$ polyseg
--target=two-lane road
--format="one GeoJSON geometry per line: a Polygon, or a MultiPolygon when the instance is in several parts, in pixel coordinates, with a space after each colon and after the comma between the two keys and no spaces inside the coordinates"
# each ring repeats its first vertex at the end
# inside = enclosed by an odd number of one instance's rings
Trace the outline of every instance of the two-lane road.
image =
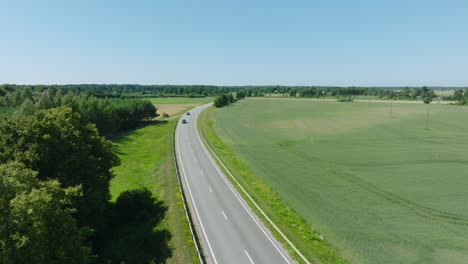
{"type": "Polygon", "coordinates": [[[272,263],[294,263],[279,243],[275,240],[264,226],[252,212],[245,202],[229,182],[212,159],[203,143],[197,131],[196,120],[201,110],[211,105],[203,105],[192,110],[190,115],[182,116],[187,120],[187,124],[179,123],[177,127],[175,145],[182,183],[197,231],[201,241],[207,263],[258,263],[272,263]]]}

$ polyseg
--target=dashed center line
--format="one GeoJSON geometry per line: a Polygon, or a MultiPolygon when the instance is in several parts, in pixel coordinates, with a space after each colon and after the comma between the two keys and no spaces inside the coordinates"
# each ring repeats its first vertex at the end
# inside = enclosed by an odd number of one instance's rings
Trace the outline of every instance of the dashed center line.
{"type": "Polygon", "coordinates": [[[227,216],[226,215],[222,209],[221,211],[225,219],[228,220],[227,216]]]}
{"type": "Polygon", "coordinates": [[[210,186],[208,186],[211,193],[212,192],[213,192],[210,186]]]}
{"type": "Polygon", "coordinates": [[[247,251],[248,250],[244,250],[244,251],[248,258],[251,263],[252,264],[254,264],[254,262],[247,251]]]}

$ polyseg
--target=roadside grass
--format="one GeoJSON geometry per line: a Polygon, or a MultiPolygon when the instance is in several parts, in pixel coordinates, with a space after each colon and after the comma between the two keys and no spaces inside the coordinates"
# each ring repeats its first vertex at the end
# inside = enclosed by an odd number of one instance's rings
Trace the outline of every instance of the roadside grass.
{"type": "MultiPolygon", "coordinates": [[[[468,108],[439,104],[399,104],[360,102],[346,104],[327,101],[272,99],[270,100],[244,99],[229,107],[221,109],[210,109],[202,113],[200,120],[200,128],[210,145],[231,171],[273,220],[306,256],[321,259],[321,250],[307,240],[323,236],[326,247],[351,263],[468,263],[468,177],[468,122],[468,108]],[[428,108],[430,113],[428,129],[426,125],[428,108]]],[[[336,263],[335,259],[321,262],[336,263]]]]}
{"type": "MultiPolygon", "coordinates": [[[[209,117],[216,108],[211,108],[201,112],[198,122],[200,131],[210,146],[230,171],[251,196],[258,205],[266,212],[268,216],[309,261],[316,263],[345,263],[345,261],[337,255],[334,249],[326,242],[322,238],[313,228],[309,228],[307,223],[296,213],[282,202],[278,194],[262,181],[254,176],[252,172],[243,161],[236,156],[227,144],[223,143],[219,137],[213,131],[213,121],[209,117]]],[[[252,209],[256,214],[275,236],[285,247],[293,258],[300,262],[302,262],[300,257],[286,242],[283,238],[271,225],[238,187],[236,183],[228,176],[227,176],[252,209]]],[[[220,166],[226,176],[228,173],[220,166]]]]}
{"type": "MultiPolygon", "coordinates": [[[[113,142],[116,151],[121,160],[121,165],[114,168],[115,176],[111,183],[111,194],[113,202],[125,191],[138,189],[145,187],[150,190],[157,202],[162,202],[159,207],[165,209],[164,218],[147,224],[146,230],[161,234],[152,239],[145,239],[146,242],[142,248],[133,248],[139,254],[147,254],[141,251],[147,250],[149,254],[163,246],[167,246],[171,252],[163,251],[167,258],[162,260],[166,263],[199,263],[198,259],[185,214],[177,181],[174,160],[174,151],[173,146],[174,130],[178,120],[149,122],[147,125],[115,138],[113,142]]],[[[125,237],[117,238],[121,241],[130,240],[126,245],[132,247],[132,243],[142,237],[135,238],[134,231],[142,226],[130,226],[118,234],[125,237]]],[[[118,244],[110,255],[115,254],[125,256],[125,254],[136,254],[133,252],[120,252],[127,250],[125,245],[118,244]]]]}

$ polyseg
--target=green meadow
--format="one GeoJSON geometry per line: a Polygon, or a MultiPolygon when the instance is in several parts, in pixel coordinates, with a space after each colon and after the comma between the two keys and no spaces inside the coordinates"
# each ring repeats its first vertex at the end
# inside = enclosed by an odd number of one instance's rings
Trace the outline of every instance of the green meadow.
{"type": "Polygon", "coordinates": [[[348,262],[353,263],[468,263],[468,108],[448,105],[391,103],[347,103],[284,99],[244,99],[228,107],[208,110],[202,117],[202,130],[215,151],[222,154],[228,166],[254,194],[254,198],[259,201],[306,255],[321,262],[334,262],[314,255],[315,248],[307,241],[309,237],[294,229],[301,220],[306,224],[304,234],[311,230],[348,262]],[[280,202],[274,204],[267,199],[265,193],[276,194],[280,202]],[[278,204],[287,209],[289,215],[282,213],[278,204]],[[269,188],[256,188],[263,184],[269,188]]]}

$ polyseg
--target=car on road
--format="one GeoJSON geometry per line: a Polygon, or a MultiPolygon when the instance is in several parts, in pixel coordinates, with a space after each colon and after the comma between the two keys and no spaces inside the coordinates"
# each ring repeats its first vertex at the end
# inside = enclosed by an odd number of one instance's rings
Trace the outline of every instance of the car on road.
{"type": "Polygon", "coordinates": [[[187,115],[190,115],[190,112],[187,112],[187,115]]]}
{"type": "Polygon", "coordinates": [[[187,123],[186,119],[182,119],[182,123],[185,124],[187,123]]]}

